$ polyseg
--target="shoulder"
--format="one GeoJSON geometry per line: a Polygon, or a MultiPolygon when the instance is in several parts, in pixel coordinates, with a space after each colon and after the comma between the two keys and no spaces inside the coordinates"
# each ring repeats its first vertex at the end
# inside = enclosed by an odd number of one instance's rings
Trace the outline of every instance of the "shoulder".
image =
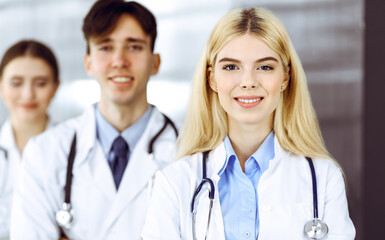
{"type": "Polygon", "coordinates": [[[197,170],[199,167],[200,163],[199,159],[200,153],[189,156],[186,156],[172,163],[157,173],[165,180],[176,189],[182,188],[186,186],[189,186],[191,182],[195,182],[197,178],[197,170]]]}
{"type": "MultiPolygon", "coordinates": [[[[343,174],[341,168],[335,160],[322,158],[312,158],[311,160],[314,166],[316,176],[317,180],[317,183],[322,184],[328,184],[333,178],[337,178],[343,181],[343,174]]],[[[307,179],[311,179],[311,172],[309,163],[307,159],[303,156],[286,152],[286,154],[283,154],[280,161],[280,165],[285,169],[287,173],[293,173],[299,177],[303,177],[307,179]]]]}
{"type": "Polygon", "coordinates": [[[160,139],[164,138],[165,139],[169,139],[174,140],[177,138],[177,134],[174,130],[178,130],[175,125],[171,118],[170,118],[163,113],[159,111],[159,109],[155,106],[153,106],[153,108],[151,116],[147,127],[149,131],[150,135],[154,135],[158,133],[160,130],[164,128],[163,132],[162,133],[159,137],[160,139]]]}
{"type": "Polygon", "coordinates": [[[78,127],[81,120],[81,117],[75,117],[77,118],[70,119],[66,121],[51,127],[41,134],[37,136],[32,138],[31,141],[40,146],[43,148],[52,148],[53,145],[64,143],[68,143],[69,140],[73,138],[74,132],[78,127]]]}

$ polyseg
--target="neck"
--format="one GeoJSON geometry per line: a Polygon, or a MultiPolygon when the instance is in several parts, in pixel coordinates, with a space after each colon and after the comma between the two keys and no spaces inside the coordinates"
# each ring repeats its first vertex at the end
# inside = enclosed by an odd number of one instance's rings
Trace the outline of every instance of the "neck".
{"type": "Polygon", "coordinates": [[[231,121],[229,121],[229,136],[231,143],[239,161],[242,168],[243,172],[245,172],[245,162],[249,159],[251,155],[255,153],[269,134],[271,132],[272,128],[271,124],[259,126],[253,125],[247,125],[231,124],[231,121]]]}
{"type": "Polygon", "coordinates": [[[15,143],[20,153],[22,153],[25,146],[30,138],[39,134],[43,132],[46,128],[48,121],[48,116],[46,115],[41,116],[43,117],[29,121],[22,120],[15,118],[14,119],[11,115],[11,124],[15,140],[15,143]]]}
{"type": "Polygon", "coordinates": [[[148,106],[147,101],[139,105],[137,104],[133,106],[129,105],[122,105],[112,104],[100,101],[99,106],[100,111],[102,115],[114,128],[120,132],[124,131],[126,129],[140,119],[140,118],[145,112],[148,106]]]}

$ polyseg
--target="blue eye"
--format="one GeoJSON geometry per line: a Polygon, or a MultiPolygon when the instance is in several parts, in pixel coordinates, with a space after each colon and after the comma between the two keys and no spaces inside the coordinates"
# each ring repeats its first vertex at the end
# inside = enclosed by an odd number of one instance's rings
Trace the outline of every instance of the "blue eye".
{"type": "Polygon", "coordinates": [[[260,69],[264,71],[271,70],[273,70],[273,68],[269,66],[265,65],[261,66],[257,69],[260,69]]]}
{"type": "Polygon", "coordinates": [[[226,65],[222,68],[225,70],[231,71],[239,69],[238,68],[238,67],[232,64],[228,65],[226,65]]]}

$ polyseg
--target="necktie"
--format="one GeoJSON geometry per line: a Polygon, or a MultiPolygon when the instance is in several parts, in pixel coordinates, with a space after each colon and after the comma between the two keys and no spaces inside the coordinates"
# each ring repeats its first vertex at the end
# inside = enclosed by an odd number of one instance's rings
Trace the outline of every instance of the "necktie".
{"type": "Polygon", "coordinates": [[[113,154],[112,155],[113,159],[109,163],[110,167],[112,171],[115,183],[116,189],[118,189],[120,183],[126,167],[128,162],[127,155],[129,148],[125,140],[120,136],[118,136],[113,142],[111,150],[113,154]]]}

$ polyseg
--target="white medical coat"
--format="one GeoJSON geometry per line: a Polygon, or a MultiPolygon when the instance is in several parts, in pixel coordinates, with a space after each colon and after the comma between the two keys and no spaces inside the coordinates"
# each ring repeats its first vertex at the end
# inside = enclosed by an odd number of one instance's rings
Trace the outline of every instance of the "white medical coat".
{"type": "Polygon", "coordinates": [[[140,233],[144,222],[148,204],[149,185],[156,171],[166,166],[175,154],[175,146],[176,134],[169,125],[155,142],[154,147],[154,158],[151,158],[147,151],[150,139],[162,128],[165,120],[160,112],[154,108],[147,126],[132,153],[119,187],[117,192],[111,171],[96,135],[95,110],[93,105],[80,117],[67,121],[41,136],[31,140],[25,150],[20,181],[15,193],[14,206],[12,215],[11,238],[15,240],[20,239],[24,240],[31,239],[48,240],[59,239],[59,229],[55,221],[55,213],[61,208],[64,201],[64,190],[69,152],[75,131],[77,135],[76,155],[74,161],[71,200],[72,207],[74,211],[74,224],[70,230],[65,230],[66,235],[71,239],[99,240],[115,239],[140,239],[140,233]]]}
{"type": "MultiPolygon", "coordinates": [[[[0,152],[0,239],[9,238],[10,224],[11,212],[12,200],[14,188],[19,175],[19,171],[21,163],[21,156],[19,150],[16,145],[11,123],[9,118],[3,124],[0,131],[0,146],[7,151],[7,158],[5,158],[5,154],[2,152],[0,152]]],[[[53,127],[53,124],[50,120],[47,125],[47,129],[53,127]]]]}
{"type": "MultiPolygon", "coordinates": [[[[260,224],[258,240],[275,240],[279,239],[292,240],[306,239],[303,233],[304,224],[313,218],[313,196],[311,172],[307,160],[303,157],[288,152],[281,148],[275,137],[275,157],[270,162],[269,168],[262,175],[258,185],[258,204],[260,224]]],[[[202,154],[196,154],[184,158],[164,169],[156,174],[153,192],[142,236],[144,240],[154,239],[161,240],[171,239],[175,240],[180,239],[188,240],[192,239],[191,201],[195,190],[202,180],[202,154]]],[[[344,180],[340,170],[331,160],[313,159],[316,173],[318,193],[318,205],[319,217],[329,225],[329,235],[323,240],[353,240],[355,236],[355,229],[349,215],[344,180]]],[[[207,162],[207,176],[213,180],[215,187],[215,196],[207,239],[218,240],[225,239],[223,220],[217,184],[219,180],[218,172],[224,164],[226,157],[225,147],[223,143],[210,153],[207,162]]],[[[204,239],[207,224],[209,204],[208,191],[206,190],[201,197],[197,209],[197,239],[204,239]]]]}

